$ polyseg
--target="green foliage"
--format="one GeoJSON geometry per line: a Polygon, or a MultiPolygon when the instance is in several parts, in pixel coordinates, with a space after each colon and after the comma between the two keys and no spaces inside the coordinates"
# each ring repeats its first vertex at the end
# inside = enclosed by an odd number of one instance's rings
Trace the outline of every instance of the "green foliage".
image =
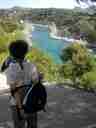
{"type": "Polygon", "coordinates": [[[18,20],[12,17],[4,16],[6,17],[1,17],[0,20],[0,54],[2,52],[6,52],[9,44],[10,42],[17,39],[21,39],[23,36],[23,32],[22,31],[23,25],[22,25],[17,21],[18,20]]]}
{"type": "Polygon", "coordinates": [[[0,36],[6,35],[5,34],[6,32],[4,30],[2,26],[0,26],[0,36]]]}
{"type": "Polygon", "coordinates": [[[72,62],[72,63],[76,64],[85,63],[85,58],[86,60],[88,56],[87,52],[88,54],[88,52],[85,46],[80,44],[78,43],[80,42],[75,42],[71,44],[71,45],[64,49],[63,48],[61,58],[63,61],[67,61],[71,60],[72,62]]]}
{"type": "Polygon", "coordinates": [[[93,70],[94,68],[95,70],[96,62],[93,55],[92,54],[88,52],[88,50],[85,46],[75,42],[73,44],[66,48],[62,51],[62,55],[61,57],[64,62],[64,64],[61,69],[63,70],[60,70],[62,75],[67,78],[70,78],[73,82],[75,84],[77,79],[79,79],[83,76],[82,75],[93,70]]]}
{"type": "MultiPolygon", "coordinates": [[[[95,88],[96,90],[96,71],[91,71],[86,73],[81,77],[81,81],[80,84],[86,89],[94,89],[95,88]]],[[[96,70],[96,69],[95,68],[95,70],[96,70]]]]}
{"type": "Polygon", "coordinates": [[[95,22],[96,21],[92,20],[90,22],[87,20],[83,20],[85,19],[81,20],[78,22],[79,28],[80,26],[80,31],[86,33],[87,37],[87,39],[89,42],[93,42],[96,41],[96,35],[95,22]]]}
{"type": "Polygon", "coordinates": [[[8,52],[3,52],[1,53],[0,54],[0,64],[2,64],[5,59],[8,55],[8,52]]]}
{"type": "Polygon", "coordinates": [[[55,65],[51,58],[50,59],[50,55],[49,57],[48,55],[43,53],[39,50],[35,48],[32,48],[32,49],[28,54],[26,57],[35,64],[36,64],[40,72],[42,72],[44,75],[44,79],[48,81],[57,81],[62,79],[60,78],[58,68],[59,70],[58,65],[55,65]]]}
{"type": "Polygon", "coordinates": [[[6,51],[7,51],[8,46],[10,42],[16,40],[17,39],[21,39],[23,37],[23,33],[19,30],[17,30],[12,33],[5,34],[1,36],[0,37],[0,53],[6,51]]]}
{"type": "Polygon", "coordinates": [[[72,79],[72,74],[73,66],[71,62],[67,62],[69,63],[63,63],[65,64],[61,65],[59,72],[60,72],[60,76],[66,79],[72,79]]]}
{"type": "Polygon", "coordinates": [[[12,33],[13,32],[17,29],[21,29],[23,27],[19,27],[22,25],[13,17],[9,17],[5,16],[7,17],[2,17],[0,20],[0,27],[2,27],[4,31],[4,32],[8,33],[12,33]]]}

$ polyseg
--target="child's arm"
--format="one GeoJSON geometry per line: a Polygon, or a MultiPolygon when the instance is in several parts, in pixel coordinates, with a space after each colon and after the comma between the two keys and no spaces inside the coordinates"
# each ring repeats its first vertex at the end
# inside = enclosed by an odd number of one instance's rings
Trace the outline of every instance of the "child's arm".
{"type": "Polygon", "coordinates": [[[13,96],[15,97],[16,101],[16,105],[18,109],[22,109],[21,96],[21,88],[20,87],[22,86],[22,82],[17,82],[19,81],[13,83],[10,85],[11,93],[13,90],[13,96]]]}
{"type": "Polygon", "coordinates": [[[39,73],[36,66],[34,66],[36,65],[32,66],[32,72],[31,76],[32,74],[32,79],[33,85],[37,84],[39,81],[39,73]]]}

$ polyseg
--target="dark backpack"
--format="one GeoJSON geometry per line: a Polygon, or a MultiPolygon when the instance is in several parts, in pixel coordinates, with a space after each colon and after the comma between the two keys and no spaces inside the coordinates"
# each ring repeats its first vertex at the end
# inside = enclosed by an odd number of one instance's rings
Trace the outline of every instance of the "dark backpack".
{"type": "Polygon", "coordinates": [[[40,81],[38,84],[34,85],[34,86],[29,88],[26,94],[23,102],[23,106],[25,113],[32,113],[42,111],[42,110],[45,111],[45,106],[47,102],[47,94],[46,89],[42,83],[40,81]]]}

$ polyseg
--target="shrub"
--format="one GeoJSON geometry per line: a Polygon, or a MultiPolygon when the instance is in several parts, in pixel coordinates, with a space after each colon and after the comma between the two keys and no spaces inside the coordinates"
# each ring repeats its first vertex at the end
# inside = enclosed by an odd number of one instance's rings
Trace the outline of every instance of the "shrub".
{"type": "Polygon", "coordinates": [[[65,75],[63,76],[72,80],[75,86],[77,86],[77,79],[81,79],[79,78],[83,76],[82,75],[93,70],[96,66],[96,62],[94,58],[93,54],[89,53],[88,49],[83,45],[75,42],[69,46],[62,51],[62,55],[61,57],[64,63],[62,67],[61,74],[65,75]]]}
{"type": "Polygon", "coordinates": [[[2,64],[5,59],[8,55],[8,52],[3,52],[1,53],[0,54],[0,64],[2,64]]]}
{"type": "Polygon", "coordinates": [[[81,84],[80,82],[81,86],[82,86],[86,89],[94,89],[95,88],[96,90],[96,71],[92,71],[85,73],[81,78],[81,84]]]}
{"type": "Polygon", "coordinates": [[[59,73],[58,68],[59,70],[58,65],[55,65],[50,56],[45,53],[44,53],[41,51],[35,48],[31,48],[33,49],[28,53],[26,57],[31,61],[36,64],[40,72],[42,72],[44,75],[45,80],[50,81],[56,81],[60,80],[60,78],[59,73]]]}
{"type": "Polygon", "coordinates": [[[3,52],[7,51],[8,46],[11,41],[18,39],[22,39],[23,35],[23,33],[19,30],[17,30],[11,33],[5,34],[1,36],[0,37],[0,53],[3,52]]]}

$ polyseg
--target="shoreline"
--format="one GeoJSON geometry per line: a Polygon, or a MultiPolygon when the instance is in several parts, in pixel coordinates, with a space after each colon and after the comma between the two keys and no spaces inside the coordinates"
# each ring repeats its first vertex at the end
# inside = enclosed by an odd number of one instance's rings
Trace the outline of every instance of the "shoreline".
{"type": "MultiPolygon", "coordinates": [[[[78,43],[80,41],[80,44],[86,45],[88,43],[86,41],[82,41],[81,39],[79,40],[77,40],[73,38],[65,37],[64,35],[64,37],[53,34],[55,33],[49,32],[49,38],[51,38],[55,40],[63,40],[67,42],[65,43],[69,43],[73,42],[71,43],[76,42],[78,43]]],[[[34,26],[39,27],[43,27],[48,28],[48,25],[39,24],[31,23],[33,24],[29,23],[32,25],[33,29],[36,27],[34,26]]],[[[35,30],[33,30],[33,31],[34,31],[35,30]]]]}
{"type": "Polygon", "coordinates": [[[38,24],[32,23],[33,27],[35,24],[35,26],[40,27],[44,27],[48,28],[48,25],[38,24]]]}
{"type": "Polygon", "coordinates": [[[72,38],[64,37],[56,35],[55,34],[50,32],[50,34],[49,32],[50,38],[59,40],[63,40],[67,42],[71,42],[78,41],[80,40],[76,40],[72,38]]]}

